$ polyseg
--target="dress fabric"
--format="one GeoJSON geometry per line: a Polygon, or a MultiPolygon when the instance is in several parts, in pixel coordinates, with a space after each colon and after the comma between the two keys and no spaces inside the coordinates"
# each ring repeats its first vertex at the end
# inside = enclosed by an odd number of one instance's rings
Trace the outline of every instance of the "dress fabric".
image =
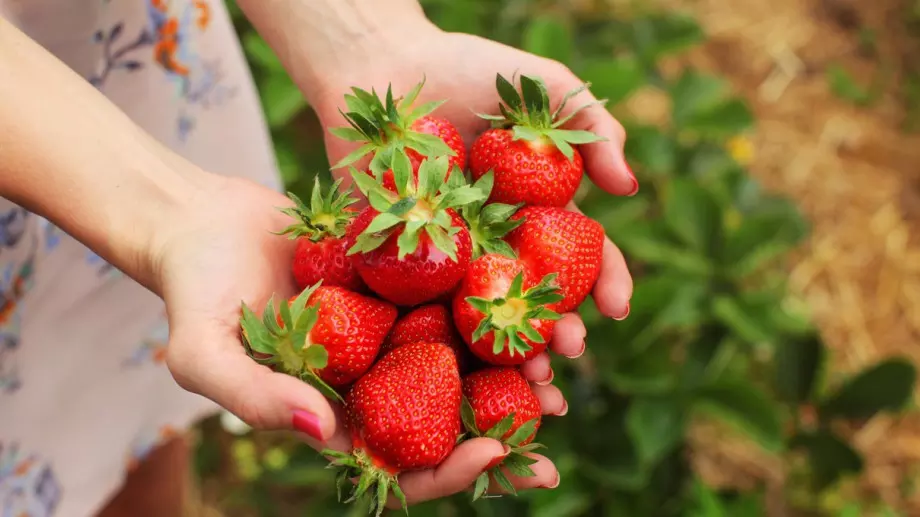
{"type": "MultiPolygon", "coordinates": [[[[211,401],[178,388],[164,364],[168,330],[162,301],[50,223],[0,197],[0,517],[86,517],[94,515],[118,489],[127,473],[161,442],[218,409],[211,401]]],[[[256,91],[225,6],[220,0],[0,0],[0,15],[14,24],[90,83],[160,142],[208,171],[251,179],[276,190],[281,187],[270,139],[256,91]]]]}

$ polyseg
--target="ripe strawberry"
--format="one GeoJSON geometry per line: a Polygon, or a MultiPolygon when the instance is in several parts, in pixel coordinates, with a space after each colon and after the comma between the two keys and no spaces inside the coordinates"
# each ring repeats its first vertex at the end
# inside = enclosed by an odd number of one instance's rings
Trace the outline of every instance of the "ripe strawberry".
{"type": "Polygon", "coordinates": [[[480,190],[464,184],[463,178],[457,172],[448,176],[446,157],[424,161],[420,167],[418,185],[412,182],[408,158],[405,153],[397,152],[393,162],[398,194],[388,191],[367,175],[352,168],[352,174],[358,187],[367,196],[371,206],[365,209],[349,228],[349,253],[358,272],[369,288],[383,298],[399,305],[412,306],[432,301],[452,291],[459,282],[468,267],[471,256],[471,241],[468,229],[454,209],[485,198],[480,190]]]}
{"type": "Polygon", "coordinates": [[[493,128],[485,132],[476,139],[470,151],[470,169],[475,180],[490,170],[494,170],[496,187],[489,200],[493,202],[547,206],[563,206],[572,200],[584,174],[581,155],[571,144],[586,144],[604,139],[588,131],[559,129],[579,111],[591,105],[584,106],[559,119],[568,100],[586,89],[586,85],[567,93],[556,110],[552,113],[546,86],[540,78],[521,75],[521,95],[516,91],[514,85],[498,74],[497,89],[504,104],[499,105],[501,115],[479,115],[493,122],[493,128]]]}
{"type": "Polygon", "coordinates": [[[381,344],[396,320],[397,310],[393,305],[337,287],[322,287],[317,284],[282,304],[276,314],[273,299],[269,301],[260,320],[244,303],[241,323],[244,338],[251,356],[261,363],[272,366],[285,373],[298,377],[320,389],[327,397],[341,399],[333,388],[340,388],[354,381],[368,371],[378,354],[381,344]]]}
{"type": "Polygon", "coordinates": [[[348,141],[364,144],[332,167],[337,168],[349,165],[370,153],[375,153],[368,168],[375,178],[380,178],[385,171],[392,175],[392,161],[397,151],[404,151],[409,157],[415,174],[424,158],[448,156],[451,167],[456,166],[462,170],[466,169],[466,148],[459,131],[449,120],[429,115],[446,101],[433,101],[418,106],[414,106],[425,80],[419,83],[403,98],[394,100],[391,85],[387,90],[385,101],[381,100],[375,90],[368,92],[359,88],[352,88],[353,93],[345,96],[348,112],[342,114],[351,127],[334,128],[330,130],[334,135],[348,141]]]}
{"type": "Polygon", "coordinates": [[[364,284],[351,262],[346,255],[347,247],[344,238],[347,227],[358,213],[349,207],[358,200],[349,196],[350,190],[343,193],[338,192],[341,180],[337,181],[324,196],[321,191],[320,181],[317,176],[312,192],[309,207],[292,193],[287,194],[296,206],[282,209],[282,212],[296,219],[297,223],[282,230],[281,234],[287,234],[297,242],[291,269],[298,289],[302,290],[321,281],[327,286],[340,286],[350,290],[361,292],[364,288],[364,284]]]}
{"type": "Polygon", "coordinates": [[[551,308],[561,313],[575,311],[591,292],[600,273],[605,237],[604,229],[598,222],[582,214],[555,207],[525,207],[514,215],[511,219],[523,219],[524,223],[506,236],[506,241],[537,276],[553,273],[558,273],[557,282],[565,299],[551,308]]]}
{"type": "Polygon", "coordinates": [[[548,275],[538,282],[533,274],[519,261],[497,254],[486,254],[472,263],[453,301],[453,314],[458,330],[475,355],[487,363],[502,365],[515,365],[520,364],[545,350],[556,322],[561,316],[546,307],[563,299],[554,283],[555,275],[548,275]]]}
{"type": "Polygon", "coordinates": [[[381,516],[389,490],[405,504],[405,499],[396,477],[400,472],[437,467],[453,449],[462,430],[460,410],[462,396],[461,383],[454,355],[445,344],[422,342],[399,347],[384,357],[356,382],[345,401],[346,421],[354,449],[350,454],[327,449],[321,453],[332,459],[332,464],[341,468],[336,483],[341,488],[355,477],[359,478],[348,501],[357,499],[367,492],[371,494],[371,511],[381,516]]]}
{"type": "Polygon", "coordinates": [[[513,474],[524,477],[534,475],[530,467],[535,461],[524,454],[543,446],[532,442],[540,426],[542,412],[540,402],[528,383],[515,367],[489,367],[466,376],[462,381],[464,398],[461,410],[462,419],[467,432],[476,437],[483,436],[499,440],[508,445],[511,451],[500,464],[493,465],[477,479],[474,489],[474,501],[482,496],[488,487],[490,472],[500,485],[514,493],[513,486],[499,467],[503,466],[513,474]]]}
{"type": "Polygon", "coordinates": [[[450,311],[446,306],[438,304],[433,304],[420,307],[410,312],[396,322],[381,348],[381,356],[401,346],[421,342],[442,343],[447,345],[454,351],[461,373],[466,365],[468,349],[454,326],[450,311]]]}

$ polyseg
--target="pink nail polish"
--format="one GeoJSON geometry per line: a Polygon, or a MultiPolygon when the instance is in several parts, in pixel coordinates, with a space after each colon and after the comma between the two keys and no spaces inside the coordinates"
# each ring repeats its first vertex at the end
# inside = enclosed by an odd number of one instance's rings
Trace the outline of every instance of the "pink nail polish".
{"type": "Polygon", "coordinates": [[[319,419],[315,414],[302,410],[294,410],[292,418],[292,427],[296,430],[304,433],[318,441],[323,441],[322,432],[319,419]]]}
{"type": "Polygon", "coordinates": [[[630,166],[624,160],[624,164],[627,170],[629,177],[632,181],[633,185],[632,189],[627,194],[627,196],[633,196],[637,194],[639,190],[639,184],[637,179],[630,166]]]}
{"type": "Polygon", "coordinates": [[[569,359],[576,359],[580,357],[585,353],[586,349],[586,343],[584,340],[580,349],[576,354],[569,356],[568,355],[569,359]]]}
{"type": "Polygon", "coordinates": [[[551,368],[550,371],[549,375],[545,380],[538,382],[534,383],[541,386],[545,386],[550,384],[553,381],[554,377],[554,372],[551,368]]]}
{"type": "Polygon", "coordinates": [[[620,321],[625,320],[628,316],[630,312],[630,305],[631,304],[627,303],[625,312],[621,315],[622,316],[612,318],[617,321],[620,321]]]}
{"type": "Polygon", "coordinates": [[[553,482],[551,484],[542,486],[539,488],[548,489],[554,489],[558,487],[561,481],[559,473],[557,472],[553,482]]]}

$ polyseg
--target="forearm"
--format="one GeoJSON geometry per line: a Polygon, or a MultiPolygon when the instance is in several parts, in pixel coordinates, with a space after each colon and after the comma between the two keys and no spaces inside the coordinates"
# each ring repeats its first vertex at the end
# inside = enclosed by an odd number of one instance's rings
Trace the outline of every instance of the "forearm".
{"type": "Polygon", "coordinates": [[[310,100],[323,94],[323,85],[336,82],[334,75],[354,76],[356,72],[367,68],[384,56],[388,48],[398,48],[405,39],[424,37],[425,31],[436,29],[427,20],[417,0],[237,0],[241,8],[268,44],[273,48],[288,71],[310,100]]]}
{"type": "Polygon", "coordinates": [[[146,286],[155,290],[150,252],[168,216],[186,202],[193,191],[188,185],[196,180],[188,164],[167,152],[89,84],[0,17],[0,113],[0,196],[5,197],[47,218],[146,286]],[[185,166],[189,171],[178,172],[185,166]]]}

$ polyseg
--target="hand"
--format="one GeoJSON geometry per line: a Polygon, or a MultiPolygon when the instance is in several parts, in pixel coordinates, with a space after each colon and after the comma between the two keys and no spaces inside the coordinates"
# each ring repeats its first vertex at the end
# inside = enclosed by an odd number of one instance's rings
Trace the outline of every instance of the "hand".
{"type": "MultiPolygon", "coordinates": [[[[363,63],[360,69],[342,70],[330,74],[327,82],[310,90],[314,93],[312,101],[325,128],[346,125],[337,109],[344,108],[343,96],[353,86],[385,92],[391,81],[395,96],[406,92],[424,76],[426,80],[420,101],[449,99],[434,115],[447,118],[459,128],[468,146],[489,124],[473,113],[495,113],[498,102],[495,84],[496,72],[509,77],[516,72],[541,76],[547,84],[551,97],[558,101],[566,93],[583,83],[562,64],[471,35],[446,33],[423,23],[411,31],[411,40],[405,41],[397,48],[379,49],[375,60],[363,63]]],[[[605,142],[581,146],[588,174],[594,183],[611,194],[633,196],[639,187],[623,156],[625,133],[622,126],[601,106],[593,106],[580,113],[571,123],[572,128],[592,131],[606,138],[605,142]]],[[[476,477],[477,457],[488,457],[484,450],[495,444],[471,442],[456,451],[435,474],[411,477],[414,501],[441,497],[466,488],[476,477]]],[[[602,314],[617,319],[628,316],[632,281],[623,256],[609,238],[605,244],[602,271],[592,296],[602,314]]],[[[522,373],[534,383],[545,413],[563,415],[568,407],[560,391],[549,384],[553,377],[549,355],[544,353],[522,366],[522,373]]],[[[550,348],[556,353],[572,359],[584,353],[586,329],[579,316],[573,312],[559,321],[550,348]]],[[[558,475],[554,466],[543,456],[533,455],[541,461],[533,465],[538,477],[513,480],[518,488],[552,486],[558,475]]],[[[330,163],[335,163],[356,147],[326,132],[326,142],[330,163]]],[[[595,100],[585,91],[568,104],[573,108],[595,100]]],[[[341,177],[347,171],[337,170],[335,174],[341,177]]],[[[568,209],[578,210],[573,203],[568,209]]]]}
{"type": "MultiPolygon", "coordinates": [[[[162,241],[157,259],[158,288],[167,305],[171,332],[166,364],[180,386],[214,401],[257,429],[300,431],[305,442],[318,451],[326,447],[348,452],[352,443],[339,417],[341,409],[303,381],[259,365],[245,353],[239,332],[240,300],[252,307],[263,307],[274,293],[276,300],[285,300],[296,291],[288,271],[293,252],[293,241],[271,234],[288,225],[288,217],[274,208],[291,204],[285,196],[245,180],[208,176],[186,205],[192,207],[177,216],[176,230],[162,241]]],[[[410,503],[447,495],[468,488],[491,460],[504,453],[502,445],[493,439],[478,439],[463,443],[439,469],[404,474],[399,480],[410,503]]],[[[557,472],[546,459],[533,467],[538,476],[516,481],[521,488],[553,484],[557,472]]],[[[561,413],[564,409],[561,394],[552,386],[536,387],[545,413],[561,413]]]]}

